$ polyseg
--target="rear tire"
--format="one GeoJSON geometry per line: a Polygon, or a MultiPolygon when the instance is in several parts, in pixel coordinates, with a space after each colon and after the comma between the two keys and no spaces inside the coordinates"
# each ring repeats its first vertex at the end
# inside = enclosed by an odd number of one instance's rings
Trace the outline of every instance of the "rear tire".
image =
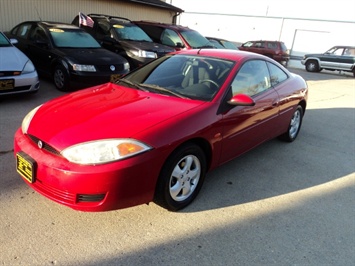
{"type": "Polygon", "coordinates": [[[199,146],[190,143],[182,146],[172,153],[165,163],[158,179],[154,198],[154,202],[164,208],[170,211],[177,211],[187,206],[195,199],[201,188],[206,174],[206,157],[203,151],[199,146]]]}
{"type": "Polygon", "coordinates": [[[300,106],[298,106],[291,118],[288,129],[286,132],[279,136],[279,139],[288,142],[293,142],[297,137],[300,131],[302,123],[303,117],[303,108],[300,106]]]}

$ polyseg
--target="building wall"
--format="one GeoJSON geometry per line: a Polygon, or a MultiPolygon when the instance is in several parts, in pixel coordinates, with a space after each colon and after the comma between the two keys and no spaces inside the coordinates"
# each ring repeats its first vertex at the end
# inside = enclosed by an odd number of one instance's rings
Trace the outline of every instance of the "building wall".
{"type": "Polygon", "coordinates": [[[295,57],[300,57],[307,53],[320,52],[324,52],[335,45],[351,45],[355,46],[355,22],[345,21],[332,21],[309,19],[285,18],[279,17],[259,16],[231,15],[211,14],[192,12],[184,12],[179,17],[178,24],[185,25],[198,31],[203,35],[208,36],[224,38],[239,44],[252,40],[279,40],[284,42],[291,51],[291,55],[295,57]]]}
{"type": "Polygon", "coordinates": [[[0,0],[0,31],[7,31],[11,29],[20,22],[28,20],[44,20],[70,23],[79,12],[83,12],[85,14],[94,13],[98,13],[125,17],[131,20],[151,20],[169,23],[171,23],[175,13],[160,8],[156,8],[134,3],[129,3],[125,1],[109,0],[0,0]]]}

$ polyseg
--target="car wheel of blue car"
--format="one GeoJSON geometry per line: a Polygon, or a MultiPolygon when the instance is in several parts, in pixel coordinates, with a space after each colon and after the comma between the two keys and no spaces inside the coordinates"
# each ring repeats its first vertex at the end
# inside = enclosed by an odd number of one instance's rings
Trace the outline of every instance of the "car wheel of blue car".
{"type": "Polygon", "coordinates": [[[70,91],[71,89],[69,83],[69,77],[65,68],[61,65],[57,65],[54,70],[54,76],[53,74],[54,83],[57,89],[61,91],[70,91]]]}
{"type": "Polygon", "coordinates": [[[206,157],[202,149],[198,146],[194,144],[185,144],[176,150],[168,159],[162,169],[156,188],[154,202],[159,205],[171,211],[177,211],[189,205],[195,198],[201,189],[206,173],[206,157]]]}

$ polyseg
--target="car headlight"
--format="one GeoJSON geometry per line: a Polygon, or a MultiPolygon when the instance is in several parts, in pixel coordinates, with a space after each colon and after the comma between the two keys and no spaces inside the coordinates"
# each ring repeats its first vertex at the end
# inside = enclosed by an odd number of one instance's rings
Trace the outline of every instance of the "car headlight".
{"type": "Polygon", "coordinates": [[[71,65],[73,66],[73,70],[77,71],[86,72],[96,72],[96,69],[94,65],[86,65],[76,64],[71,65]]]}
{"type": "Polygon", "coordinates": [[[27,134],[27,131],[31,121],[37,111],[41,106],[41,105],[31,110],[24,118],[22,122],[22,125],[21,126],[23,134],[27,134]]]}
{"type": "Polygon", "coordinates": [[[151,149],[151,147],[143,143],[133,139],[108,139],[104,140],[100,140],[82,143],[64,149],[61,153],[67,160],[74,163],[87,165],[94,164],[101,164],[124,159],[147,151],[151,149]]]}
{"type": "Polygon", "coordinates": [[[136,56],[144,58],[157,58],[157,57],[156,53],[148,51],[142,50],[135,50],[137,51],[132,51],[132,53],[136,56]]]}
{"type": "Polygon", "coordinates": [[[33,64],[30,60],[28,60],[24,67],[22,71],[22,74],[31,73],[35,71],[35,68],[33,64]]]}

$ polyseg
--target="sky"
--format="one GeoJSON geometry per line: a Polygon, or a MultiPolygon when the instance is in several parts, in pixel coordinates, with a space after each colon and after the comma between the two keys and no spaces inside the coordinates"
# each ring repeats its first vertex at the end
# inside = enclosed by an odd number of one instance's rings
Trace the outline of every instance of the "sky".
{"type": "Polygon", "coordinates": [[[184,10],[186,12],[212,13],[244,15],[267,16],[275,17],[298,18],[326,20],[349,21],[355,22],[355,0],[273,0],[166,0],[166,2],[184,10]]]}

